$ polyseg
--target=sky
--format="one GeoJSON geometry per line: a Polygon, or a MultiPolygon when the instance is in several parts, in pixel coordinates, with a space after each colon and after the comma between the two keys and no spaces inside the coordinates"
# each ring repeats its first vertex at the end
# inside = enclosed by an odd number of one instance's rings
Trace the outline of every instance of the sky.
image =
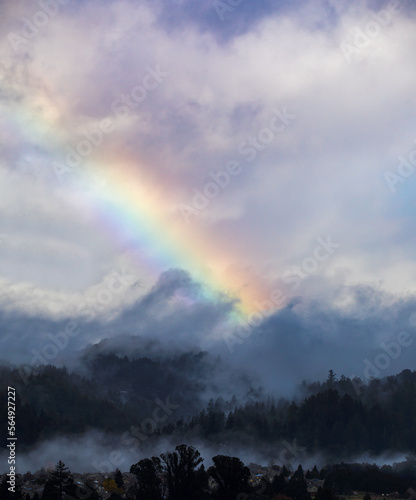
{"type": "Polygon", "coordinates": [[[416,36],[414,2],[405,0],[348,2],[341,0],[267,1],[117,0],[24,0],[0,3],[0,347],[8,363],[65,362],[73,351],[103,338],[124,334],[158,339],[178,349],[193,345],[219,353],[240,365],[247,364],[270,381],[272,373],[288,380],[324,375],[329,368],[363,377],[414,368],[414,337],[416,330],[415,188],[416,184],[415,67],[416,36]]]}

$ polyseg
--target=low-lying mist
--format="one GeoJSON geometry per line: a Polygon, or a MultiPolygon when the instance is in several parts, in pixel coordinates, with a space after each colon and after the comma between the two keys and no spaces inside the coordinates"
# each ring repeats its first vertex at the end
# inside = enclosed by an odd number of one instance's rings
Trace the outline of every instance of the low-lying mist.
{"type": "MultiPolygon", "coordinates": [[[[152,440],[151,444],[123,444],[123,435],[117,436],[92,431],[76,437],[62,437],[52,440],[43,441],[35,449],[23,453],[19,453],[17,466],[20,473],[24,473],[28,471],[34,472],[42,468],[53,469],[56,463],[61,460],[69,467],[72,472],[100,472],[109,473],[118,468],[123,472],[128,472],[133,464],[146,457],[157,456],[173,449],[183,441],[172,438],[160,438],[152,440]]],[[[303,448],[297,445],[296,441],[292,442],[283,441],[277,446],[252,445],[248,446],[244,445],[214,444],[201,439],[192,439],[184,443],[195,447],[204,459],[204,464],[206,468],[212,465],[212,457],[220,454],[239,457],[246,465],[253,463],[265,466],[273,464],[295,470],[300,463],[304,470],[312,469],[315,464],[319,469],[330,463],[330,458],[321,453],[307,454],[303,448]]],[[[337,462],[364,463],[382,465],[390,465],[405,461],[406,453],[387,452],[376,456],[368,454],[340,456],[337,462]]],[[[7,457],[5,451],[0,456],[1,464],[7,464],[7,457]]],[[[4,468],[1,473],[7,472],[4,468]]]]}

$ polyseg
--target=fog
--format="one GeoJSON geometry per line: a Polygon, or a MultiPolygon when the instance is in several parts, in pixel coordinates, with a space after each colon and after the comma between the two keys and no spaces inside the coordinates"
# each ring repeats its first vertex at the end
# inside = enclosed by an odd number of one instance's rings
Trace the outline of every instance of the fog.
{"type": "Polygon", "coordinates": [[[163,275],[151,290],[132,305],[120,310],[115,318],[108,319],[104,314],[91,320],[81,317],[56,320],[47,317],[0,310],[0,346],[8,355],[7,362],[32,365],[50,363],[80,370],[80,359],[88,347],[94,346],[97,352],[114,352],[120,355],[158,359],[186,352],[206,351],[222,360],[213,371],[211,385],[226,395],[242,391],[237,387],[245,377],[245,385],[260,385],[277,397],[293,395],[303,379],[323,380],[331,368],[339,375],[358,376],[365,380],[397,373],[406,368],[415,369],[416,300],[412,295],[405,298],[390,295],[376,287],[366,286],[348,287],[334,285],[329,292],[294,298],[277,312],[263,313],[260,324],[252,325],[250,316],[244,324],[231,321],[229,315],[233,305],[226,301],[210,302],[203,299],[187,274],[176,270],[163,275]],[[185,291],[195,295],[192,303],[184,302],[180,296],[185,291]],[[403,345],[398,345],[400,332],[406,332],[407,337],[403,345]]]}
{"type": "MultiPolygon", "coordinates": [[[[43,468],[51,470],[60,459],[74,472],[100,472],[109,473],[118,468],[123,472],[128,472],[131,465],[146,457],[157,456],[168,451],[173,451],[175,447],[184,442],[170,438],[158,438],[147,444],[135,440],[123,438],[124,432],[119,435],[107,435],[94,431],[75,437],[66,437],[40,442],[33,451],[19,452],[17,466],[20,473],[28,471],[34,472],[43,468]]],[[[320,453],[306,454],[304,449],[295,442],[289,442],[284,440],[277,445],[256,447],[255,444],[225,444],[215,445],[201,439],[188,439],[185,444],[193,446],[199,451],[204,459],[205,469],[212,465],[212,457],[220,454],[239,457],[246,465],[253,463],[265,466],[272,464],[280,466],[284,465],[291,470],[295,470],[300,463],[304,470],[311,469],[315,465],[320,468],[334,461],[320,453]]],[[[362,454],[355,456],[340,456],[336,462],[363,463],[382,465],[390,465],[405,461],[407,455],[403,453],[384,453],[377,456],[369,454],[362,454]]],[[[0,457],[3,466],[0,473],[6,472],[7,456],[3,451],[0,457]]]]}

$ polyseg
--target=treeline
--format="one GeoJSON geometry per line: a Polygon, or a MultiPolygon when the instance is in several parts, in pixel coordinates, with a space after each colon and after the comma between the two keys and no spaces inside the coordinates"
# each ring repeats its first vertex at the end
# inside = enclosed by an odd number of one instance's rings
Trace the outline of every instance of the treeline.
{"type": "Polygon", "coordinates": [[[416,452],[416,373],[407,370],[400,374],[382,380],[374,379],[367,384],[343,377],[338,381],[332,372],[325,383],[303,384],[304,398],[299,401],[275,400],[270,398],[265,401],[253,401],[228,411],[229,403],[220,398],[209,403],[206,409],[187,419],[179,419],[175,425],[169,424],[163,427],[162,432],[166,434],[176,434],[183,438],[201,436],[216,442],[243,442],[247,446],[251,442],[278,443],[284,440],[295,441],[308,453],[324,451],[329,458],[353,456],[364,452],[376,455],[387,450],[416,452]]]}
{"type": "MultiPolygon", "coordinates": [[[[10,370],[2,368],[0,374],[3,387],[11,386],[16,389],[16,412],[17,430],[21,449],[44,439],[49,439],[59,435],[82,433],[92,428],[109,431],[115,427],[122,428],[129,425],[133,417],[108,398],[100,397],[94,382],[86,378],[73,373],[69,373],[65,368],[57,368],[53,366],[43,366],[28,375],[24,383],[18,369],[10,370]]],[[[3,391],[0,395],[0,410],[3,414],[7,414],[7,394],[3,391]]],[[[7,435],[7,422],[4,418],[0,423],[0,433],[4,442],[7,435]]]]}
{"type": "MultiPolygon", "coordinates": [[[[21,369],[0,368],[0,378],[5,386],[16,387],[19,442],[22,449],[44,439],[62,435],[79,434],[94,429],[118,435],[134,428],[148,445],[161,436],[173,435],[176,442],[204,439],[215,444],[238,444],[248,449],[269,447],[276,449],[282,441],[295,442],[308,454],[323,452],[327,460],[348,459],[362,453],[379,454],[385,451],[416,452],[416,372],[406,370],[395,376],[371,380],[367,383],[342,376],[338,379],[332,370],[325,382],[303,383],[298,397],[292,400],[265,397],[261,391],[248,390],[243,402],[238,398],[212,400],[201,410],[201,401],[188,403],[190,398],[204,390],[203,375],[210,365],[204,353],[185,355],[163,363],[146,358],[134,360],[110,354],[92,356],[85,360],[84,374],[70,373],[64,368],[41,366],[22,376],[21,369]],[[155,413],[156,401],[171,401],[175,411],[169,411],[147,428],[144,424],[155,413]]],[[[6,412],[6,396],[4,392],[0,394],[0,411],[6,412]]],[[[0,421],[0,434],[7,437],[6,420],[0,421]]]]}
{"type": "MultiPolygon", "coordinates": [[[[211,372],[219,369],[220,361],[212,358],[206,353],[183,353],[153,360],[148,357],[134,359],[109,353],[104,354],[91,349],[85,353],[77,372],[70,372],[65,368],[57,368],[51,365],[31,366],[21,366],[16,368],[0,367],[0,380],[3,387],[11,386],[16,389],[17,399],[17,413],[19,420],[19,444],[24,447],[32,445],[43,439],[50,439],[57,435],[80,434],[91,429],[97,429],[108,433],[124,431],[149,416],[154,409],[156,400],[164,401],[168,398],[176,403],[178,410],[174,416],[196,412],[205,404],[201,399],[211,372]]],[[[0,395],[0,411],[6,411],[7,403],[4,391],[0,395]]],[[[3,439],[8,434],[4,418],[0,423],[0,432],[3,439]]]]}
{"type": "MultiPolygon", "coordinates": [[[[393,493],[397,497],[414,499],[416,483],[414,475],[415,460],[408,460],[395,471],[389,466],[378,467],[374,465],[360,464],[338,464],[327,466],[319,470],[314,466],[312,470],[304,471],[301,464],[294,470],[290,470],[284,466],[270,465],[265,474],[255,474],[237,457],[217,455],[212,458],[212,465],[206,470],[200,452],[193,447],[183,444],[178,446],[172,451],[164,453],[157,457],[145,458],[130,466],[130,472],[133,477],[126,478],[119,469],[107,477],[99,484],[89,479],[75,481],[71,471],[60,460],[45,480],[41,497],[37,494],[31,499],[29,494],[24,495],[22,477],[18,477],[13,492],[9,489],[6,475],[4,475],[0,487],[0,498],[4,500],[73,500],[77,499],[101,500],[104,495],[111,500],[210,500],[248,500],[252,499],[275,500],[324,500],[340,500],[356,491],[366,491],[365,500],[371,500],[370,494],[387,495],[393,493]]],[[[36,477],[27,472],[26,476],[36,477]]]]}

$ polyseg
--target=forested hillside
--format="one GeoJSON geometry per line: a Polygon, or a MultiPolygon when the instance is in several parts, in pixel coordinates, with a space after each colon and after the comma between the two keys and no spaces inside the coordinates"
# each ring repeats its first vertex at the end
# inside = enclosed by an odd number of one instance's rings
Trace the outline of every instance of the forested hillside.
{"type": "MultiPolygon", "coordinates": [[[[201,395],[208,388],[210,370],[222,364],[220,360],[213,360],[203,353],[194,353],[162,360],[147,358],[131,359],[110,354],[91,355],[84,359],[82,372],[70,372],[64,368],[41,366],[22,376],[22,369],[2,368],[0,374],[3,384],[15,387],[18,395],[19,443],[23,448],[56,436],[79,434],[96,429],[112,435],[136,428],[146,435],[147,445],[161,436],[172,436],[179,442],[200,439],[212,444],[234,443],[251,448],[277,445],[284,440],[291,442],[295,440],[306,454],[322,452],[329,458],[355,456],[363,452],[376,455],[386,451],[403,452],[416,452],[416,372],[406,370],[398,375],[370,381],[366,384],[357,379],[351,380],[343,376],[338,379],[332,371],[325,382],[304,382],[297,395],[291,400],[264,394],[262,390],[248,387],[244,397],[210,399],[207,405],[201,395]],[[163,417],[148,426],[144,425],[154,413],[156,405],[168,409],[163,417]]],[[[1,410],[5,412],[6,396],[0,395],[1,410]]],[[[4,428],[1,436],[7,436],[4,428]]]]}
{"type": "Polygon", "coordinates": [[[304,383],[302,387],[303,396],[291,401],[285,399],[261,398],[236,407],[230,411],[230,403],[219,399],[210,402],[207,408],[185,421],[179,421],[174,428],[170,426],[163,430],[185,436],[198,434],[217,442],[223,441],[276,443],[284,439],[291,441],[295,439],[309,454],[321,449],[332,457],[353,455],[364,451],[375,455],[387,450],[401,451],[416,450],[416,373],[406,369],[401,374],[383,379],[373,379],[367,385],[359,380],[351,380],[342,376],[338,382],[332,372],[325,383],[304,383]]]}

